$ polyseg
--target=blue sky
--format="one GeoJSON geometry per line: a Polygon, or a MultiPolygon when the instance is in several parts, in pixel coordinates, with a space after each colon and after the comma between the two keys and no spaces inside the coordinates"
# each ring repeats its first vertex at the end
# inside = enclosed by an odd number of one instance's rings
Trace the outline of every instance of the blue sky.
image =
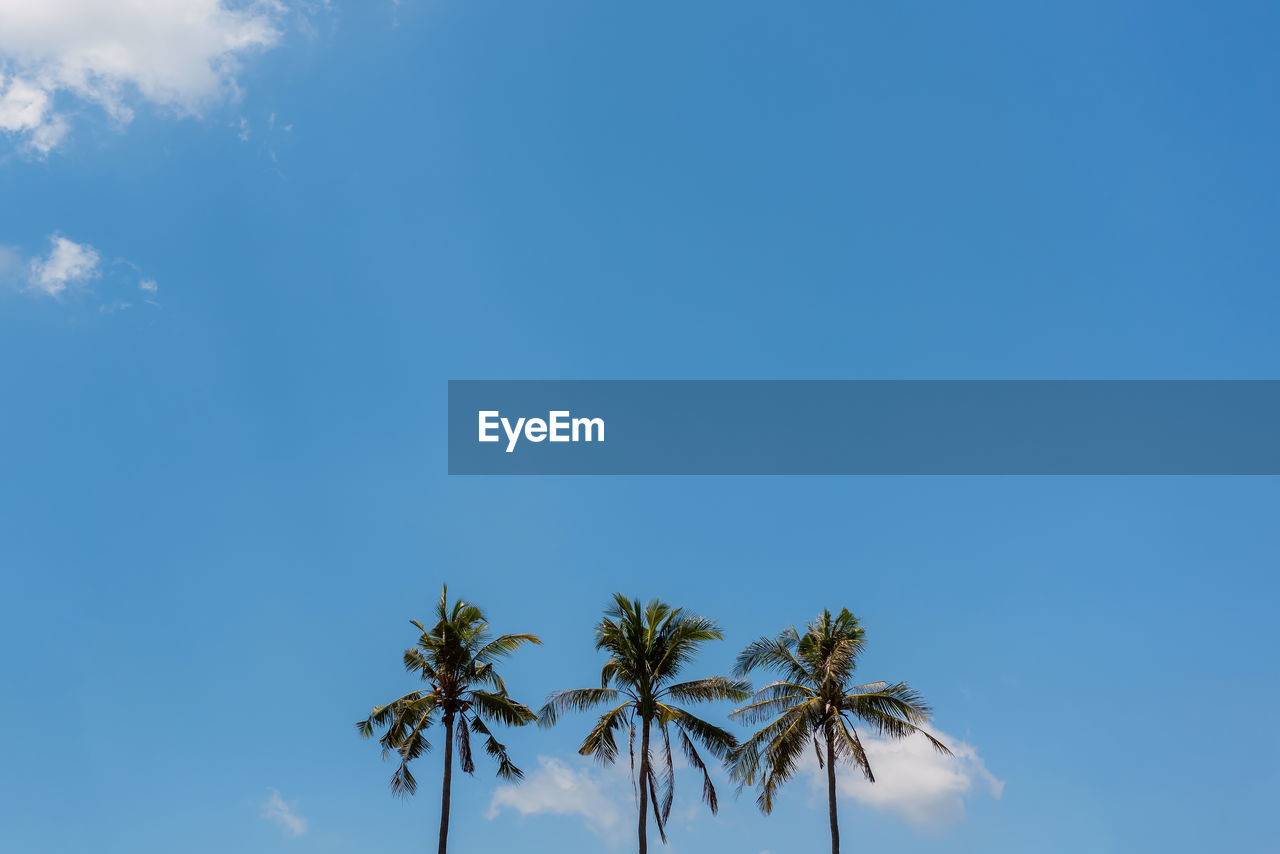
{"type": "MultiPolygon", "coordinates": [[[[410,685],[398,660],[443,583],[485,606],[500,629],[539,632],[546,643],[513,659],[508,684],[529,703],[597,676],[589,629],[612,590],[662,597],[721,619],[727,638],[697,669],[721,672],[744,643],[829,607],[850,606],[869,627],[866,678],[909,679],[937,707],[936,727],[969,752],[953,765],[884,749],[880,789],[844,788],[842,828],[861,844],[917,853],[1263,849],[1271,844],[1280,740],[1268,727],[1280,692],[1272,651],[1280,499],[1274,478],[449,478],[444,474],[447,378],[1277,378],[1279,87],[1274,4],[1080,3],[1052,10],[1019,4],[706,4],[264,3],[118,4],[0,0],[0,561],[0,681],[0,848],[27,852],[361,852],[394,845],[428,846],[436,831],[438,754],[420,761],[421,795],[406,804],[388,796],[390,767],[350,724],[410,685]]],[[[571,718],[553,732],[515,732],[507,739],[531,779],[505,792],[486,770],[455,782],[453,841],[462,852],[518,843],[527,852],[625,849],[630,787],[573,755],[588,721],[571,718]]],[[[796,780],[767,820],[745,797],[708,816],[690,777],[679,781],[672,851],[791,852],[825,845],[826,816],[807,779],[796,780]]]]}

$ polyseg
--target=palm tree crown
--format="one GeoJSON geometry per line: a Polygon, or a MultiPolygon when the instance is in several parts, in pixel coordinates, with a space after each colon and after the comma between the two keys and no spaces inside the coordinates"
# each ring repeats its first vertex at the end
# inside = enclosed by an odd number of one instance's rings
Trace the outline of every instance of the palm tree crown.
{"type": "Polygon", "coordinates": [[[561,691],[551,695],[539,715],[540,725],[553,726],[561,713],[609,706],[583,741],[579,752],[612,764],[619,751],[617,735],[625,730],[633,775],[637,766],[635,743],[637,731],[641,739],[638,774],[633,777],[639,800],[638,834],[641,854],[645,851],[649,802],[662,840],[674,797],[673,739],[677,741],[687,760],[703,776],[703,798],[714,813],[717,809],[716,791],[697,745],[724,761],[738,744],[733,735],[676,705],[724,700],[741,702],[751,694],[748,681],[717,676],[682,682],[674,682],[704,643],[723,638],[716,622],[653,599],[646,605],[617,593],[596,630],[596,648],[609,654],[601,672],[601,687],[561,691]],[[654,762],[650,745],[651,735],[661,739],[658,762],[654,762]]]}
{"type": "Polygon", "coordinates": [[[439,719],[445,726],[445,764],[442,803],[440,852],[445,852],[453,748],[456,740],[460,768],[469,774],[474,772],[471,737],[482,737],[485,751],[498,762],[497,775],[505,779],[518,779],[524,775],[511,760],[504,745],[495,738],[488,726],[495,722],[511,726],[523,726],[536,719],[530,708],[512,699],[494,665],[526,643],[542,643],[532,634],[506,634],[494,637],[482,612],[474,605],[459,599],[449,605],[446,586],[436,607],[436,623],[429,629],[417,620],[410,621],[420,633],[416,645],[404,651],[403,662],[406,671],[416,674],[431,687],[410,692],[387,704],[374,707],[369,716],[355,725],[365,739],[382,729],[379,739],[385,757],[395,752],[401,761],[391,779],[391,790],[398,796],[412,795],[418,786],[408,764],[432,747],[425,734],[439,719]]]}
{"type": "Polygon", "coordinates": [[[738,657],[734,674],[742,676],[760,667],[773,672],[781,678],[761,688],[746,706],[735,710],[730,716],[749,725],[765,724],[733,754],[733,774],[740,786],[759,785],[758,807],[766,814],[771,811],[776,790],[796,773],[810,741],[828,775],[829,807],[834,853],[839,851],[835,798],[835,763],[846,762],[857,765],[870,782],[876,781],[855,724],[861,722],[878,735],[900,738],[919,732],[940,752],[950,753],[944,744],[922,729],[931,712],[919,694],[903,682],[854,684],[853,678],[865,641],[865,630],[846,608],[835,616],[827,609],[801,633],[791,626],[772,639],[762,638],[749,645],[738,657]]]}

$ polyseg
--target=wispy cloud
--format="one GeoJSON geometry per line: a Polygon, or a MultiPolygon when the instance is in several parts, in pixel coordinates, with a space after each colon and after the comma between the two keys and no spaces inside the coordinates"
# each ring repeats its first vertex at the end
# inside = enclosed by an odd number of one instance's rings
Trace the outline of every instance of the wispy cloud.
{"type": "Polygon", "coordinates": [[[275,823],[285,832],[294,837],[301,836],[307,831],[308,825],[307,819],[298,812],[297,802],[286,802],[276,788],[268,789],[269,795],[263,805],[262,814],[264,818],[275,823]]]}
{"type": "Polygon", "coordinates": [[[523,815],[559,815],[580,817],[590,831],[602,840],[614,844],[621,840],[623,829],[629,827],[621,809],[631,801],[632,789],[624,771],[617,768],[573,767],[563,760],[542,755],[539,759],[539,768],[519,784],[499,786],[493,795],[486,816],[490,820],[509,808],[523,815]]]}
{"type": "MultiPolygon", "coordinates": [[[[990,773],[974,745],[942,733],[934,732],[952,750],[953,756],[940,755],[921,735],[899,740],[863,735],[862,740],[876,778],[875,784],[869,783],[855,767],[840,767],[837,777],[837,794],[874,809],[890,813],[918,828],[936,830],[954,823],[964,816],[966,803],[974,798],[986,796],[1000,799],[1005,783],[990,773]]],[[[814,788],[825,788],[825,772],[817,769],[815,760],[812,771],[814,788]]]]}
{"type": "Polygon", "coordinates": [[[105,312],[121,311],[133,305],[123,297],[129,294],[136,296],[135,288],[145,293],[144,302],[153,306],[159,286],[155,279],[142,276],[138,265],[124,258],[105,259],[97,248],[85,242],[78,242],[61,234],[49,234],[46,250],[29,256],[19,247],[0,245],[0,289],[71,303],[79,297],[91,297],[100,303],[99,310],[105,312]]]}
{"type": "MultiPolygon", "coordinates": [[[[602,767],[576,756],[569,760],[541,755],[538,760],[539,767],[518,784],[498,786],[492,797],[485,817],[492,820],[505,810],[512,810],[523,816],[554,815],[576,818],[609,849],[624,848],[633,843],[635,812],[638,807],[636,790],[632,782],[630,765],[625,756],[613,765],[602,767]]],[[[700,816],[709,814],[700,799],[700,783],[687,779],[682,787],[678,784],[678,793],[667,827],[680,825],[689,828],[700,816]]],[[[678,777],[688,769],[687,761],[677,753],[672,760],[678,777]]],[[[713,769],[718,788],[729,784],[713,769]]]]}
{"type": "Polygon", "coordinates": [[[43,156],[66,138],[77,105],[95,105],[120,127],[130,122],[137,102],[150,103],[179,115],[197,115],[212,105],[239,96],[237,76],[245,57],[275,46],[281,38],[281,22],[288,9],[282,0],[250,0],[246,3],[217,0],[0,0],[0,130],[18,139],[27,148],[43,156]]]}

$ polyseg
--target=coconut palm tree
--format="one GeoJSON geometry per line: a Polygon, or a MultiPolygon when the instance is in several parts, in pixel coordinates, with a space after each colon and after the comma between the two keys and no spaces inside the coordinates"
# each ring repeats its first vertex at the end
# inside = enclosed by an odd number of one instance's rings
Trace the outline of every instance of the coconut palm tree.
{"type": "Polygon", "coordinates": [[[459,599],[449,605],[445,586],[436,608],[436,622],[430,629],[414,619],[409,622],[421,633],[415,646],[404,651],[403,660],[406,671],[417,674],[430,688],[412,691],[387,704],[374,707],[368,718],[355,724],[363,738],[371,737],[377,729],[385,730],[379,739],[385,758],[394,752],[401,761],[390,782],[393,793],[406,798],[418,788],[408,763],[432,748],[425,733],[438,722],[443,723],[445,750],[438,852],[445,854],[447,846],[453,754],[455,741],[462,771],[474,773],[471,737],[483,738],[484,750],[498,762],[497,776],[513,780],[523,776],[488,727],[495,722],[510,726],[524,726],[536,718],[530,708],[512,699],[494,665],[526,643],[541,644],[534,634],[493,635],[480,608],[459,599]]]}
{"type": "Polygon", "coordinates": [[[647,829],[650,807],[663,843],[674,794],[673,740],[677,740],[689,764],[703,775],[703,798],[714,814],[717,809],[716,792],[698,745],[721,761],[728,757],[738,742],[728,731],[699,718],[678,704],[727,700],[741,703],[751,694],[748,681],[717,676],[681,682],[675,681],[705,642],[723,639],[718,625],[713,621],[653,599],[646,605],[617,593],[596,630],[596,648],[609,654],[601,672],[601,687],[561,691],[551,695],[539,714],[539,725],[553,726],[562,713],[609,706],[583,741],[579,752],[611,765],[618,756],[618,734],[625,731],[633,778],[639,801],[638,832],[639,854],[647,854],[647,829]],[[635,739],[640,735],[638,774],[635,739]],[[659,739],[655,763],[653,743],[659,739]]]}
{"type": "Polygon", "coordinates": [[[810,741],[827,776],[829,816],[833,854],[840,854],[835,771],[838,761],[857,765],[870,783],[876,781],[855,724],[860,722],[877,735],[899,738],[921,733],[940,753],[951,753],[945,745],[920,727],[929,720],[930,709],[908,684],[879,682],[854,684],[853,677],[865,640],[865,630],[846,608],[836,616],[826,609],[800,633],[791,626],[772,639],[762,638],[749,645],[738,657],[734,675],[743,676],[760,667],[773,672],[781,678],[761,688],[747,705],[732,712],[730,717],[752,726],[768,722],[736,750],[731,759],[732,773],[741,788],[759,785],[758,807],[766,814],[772,810],[776,789],[795,774],[810,741]]]}

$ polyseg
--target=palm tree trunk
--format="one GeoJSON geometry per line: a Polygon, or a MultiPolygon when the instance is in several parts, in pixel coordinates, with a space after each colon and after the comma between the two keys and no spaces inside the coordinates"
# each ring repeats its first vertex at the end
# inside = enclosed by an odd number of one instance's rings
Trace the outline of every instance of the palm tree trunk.
{"type": "Polygon", "coordinates": [[[442,791],[441,812],[438,854],[446,854],[450,807],[450,796],[453,748],[453,741],[454,723],[453,716],[450,714],[445,716],[444,721],[446,731],[445,746],[445,760],[442,791]]]}
{"type": "Polygon", "coordinates": [[[834,738],[833,733],[828,729],[826,735],[826,760],[828,783],[829,816],[832,845],[832,854],[839,854],[839,833],[837,813],[836,784],[834,738]]]}
{"type": "Polygon", "coordinates": [[[650,723],[647,717],[642,722],[641,757],[640,763],[639,786],[640,801],[638,830],[639,854],[647,854],[647,823],[648,801],[649,751],[650,723]]]}

